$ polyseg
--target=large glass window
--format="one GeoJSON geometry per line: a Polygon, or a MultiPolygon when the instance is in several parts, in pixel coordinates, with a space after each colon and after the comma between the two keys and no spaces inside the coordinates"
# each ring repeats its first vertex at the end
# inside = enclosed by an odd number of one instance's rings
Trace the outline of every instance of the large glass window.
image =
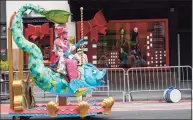
{"type": "Polygon", "coordinates": [[[168,36],[168,31],[167,26],[168,24],[166,19],[163,19],[159,20],[131,20],[109,21],[108,25],[107,26],[107,34],[105,35],[99,34],[99,39],[97,45],[97,63],[98,67],[110,67],[114,68],[119,67],[127,68],[132,67],[143,67],[147,66],[149,67],[160,66],[164,66],[169,65],[168,36]]]}

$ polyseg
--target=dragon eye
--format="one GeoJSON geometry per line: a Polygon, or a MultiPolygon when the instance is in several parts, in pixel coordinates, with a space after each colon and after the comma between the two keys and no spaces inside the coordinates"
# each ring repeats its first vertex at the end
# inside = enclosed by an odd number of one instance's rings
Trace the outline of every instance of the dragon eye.
{"type": "Polygon", "coordinates": [[[95,70],[91,71],[95,74],[98,72],[95,70]]]}

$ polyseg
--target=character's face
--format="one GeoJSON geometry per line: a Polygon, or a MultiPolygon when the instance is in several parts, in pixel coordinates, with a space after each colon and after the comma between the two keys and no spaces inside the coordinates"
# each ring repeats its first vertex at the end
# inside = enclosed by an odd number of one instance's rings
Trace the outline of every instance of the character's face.
{"type": "Polygon", "coordinates": [[[136,26],[134,29],[134,32],[138,32],[138,28],[136,26]]]}
{"type": "Polygon", "coordinates": [[[97,68],[93,65],[88,63],[83,65],[84,69],[85,80],[87,83],[88,84],[91,86],[95,87],[103,85],[105,83],[103,79],[106,73],[106,70],[105,69],[101,70],[97,70],[99,69],[97,68]]]}
{"type": "Polygon", "coordinates": [[[66,39],[67,39],[67,32],[65,32],[59,36],[61,37],[59,38],[66,39]]]}
{"type": "Polygon", "coordinates": [[[123,52],[123,48],[121,48],[121,54],[123,52]]]}
{"type": "Polygon", "coordinates": [[[121,34],[125,33],[124,32],[124,29],[121,29],[121,34]]]}
{"type": "Polygon", "coordinates": [[[83,54],[81,53],[84,51],[80,50],[76,52],[79,54],[83,54]]]}
{"type": "Polygon", "coordinates": [[[63,38],[67,38],[67,32],[68,34],[66,25],[60,25],[56,27],[55,31],[58,36],[59,37],[65,39],[63,38]]]}

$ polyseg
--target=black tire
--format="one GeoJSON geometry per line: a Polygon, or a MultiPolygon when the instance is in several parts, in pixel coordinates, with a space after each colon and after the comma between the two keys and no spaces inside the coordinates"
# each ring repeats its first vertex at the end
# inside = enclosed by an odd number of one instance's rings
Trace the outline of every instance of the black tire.
{"type": "Polygon", "coordinates": [[[12,120],[29,120],[31,116],[14,116],[13,115],[12,120]]]}
{"type": "Polygon", "coordinates": [[[13,115],[12,120],[20,120],[22,119],[18,116],[14,116],[13,115]]]}
{"type": "Polygon", "coordinates": [[[32,117],[30,116],[23,116],[22,115],[21,120],[28,120],[32,117]]]}

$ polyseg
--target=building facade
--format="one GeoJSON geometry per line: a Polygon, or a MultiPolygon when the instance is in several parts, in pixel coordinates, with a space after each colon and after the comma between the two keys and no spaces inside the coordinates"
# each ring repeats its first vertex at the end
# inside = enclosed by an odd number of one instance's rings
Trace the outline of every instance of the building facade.
{"type": "MultiPolygon", "coordinates": [[[[120,60],[118,60],[119,54],[118,56],[119,51],[116,50],[116,39],[120,39],[120,33],[119,29],[124,28],[127,32],[126,39],[129,39],[128,36],[130,28],[131,27],[138,25],[138,27],[145,28],[145,30],[139,29],[139,36],[143,39],[149,39],[139,45],[142,52],[143,57],[146,61],[147,66],[179,65],[178,56],[178,34],[180,37],[180,65],[188,65],[192,66],[192,27],[192,20],[191,16],[192,4],[190,0],[181,0],[173,2],[172,0],[158,0],[154,1],[148,0],[99,0],[88,0],[84,1],[80,0],[70,0],[66,1],[6,1],[1,1],[1,51],[2,54],[6,53],[7,40],[6,30],[4,30],[6,23],[9,23],[10,17],[13,13],[18,10],[21,5],[31,3],[37,5],[46,9],[63,9],[69,11],[73,14],[69,21],[68,26],[69,36],[77,37],[78,31],[79,31],[77,23],[80,19],[80,7],[84,7],[84,21],[92,19],[95,14],[101,9],[104,16],[108,23],[107,26],[108,27],[106,36],[99,34],[99,41],[97,42],[93,41],[89,46],[87,54],[90,62],[94,64],[100,65],[102,63],[101,67],[106,67],[105,64],[108,63],[108,67],[117,67],[121,67],[117,65],[120,64],[120,60]],[[161,22],[158,24],[154,25],[155,33],[150,32],[149,23],[143,23],[147,20],[160,20],[158,21],[166,20],[166,22],[161,22]],[[150,41],[157,39],[155,36],[160,36],[158,42],[150,41]],[[112,25],[113,21],[117,21],[117,24],[112,25]],[[114,35],[115,40],[106,40],[112,38],[114,35]],[[120,23],[125,20],[129,21],[126,23],[120,23]],[[138,24],[136,24],[136,21],[142,21],[138,24]],[[155,34],[154,38],[153,35],[155,34]]],[[[14,66],[18,66],[18,50],[17,46],[13,43],[13,49],[14,66]]],[[[42,17],[32,13],[31,13],[31,17],[42,17]]],[[[155,24],[152,21],[151,24],[155,24]]]]}
{"type": "MultiPolygon", "coordinates": [[[[107,21],[118,20],[141,20],[143,21],[151,19],[153,20],[158,19],[168,19],[168,25],[164,27],[169,30],[164,32],[169,35],[165,38],[168,39],[168,45],[166,42],[160,39],[164,37],[159,37],[160,41],[159,39],[157,43],[152,44],[153,46],[157,45],[160,46],[164,42],[164,46],[168,46],[168,50],[163,50],[163,46],[161,49],[161,55],[159,49],[159,55],[157,52],[157,63],[163,63],[162,59],[165,57],[165,51],[168,56],[165,60],[169,60],[167,65],[172,65],[170,66],[177,65],[192,65],[192,36],[191,38],[192,32],[192,20],[191,16],[192,12],[192,5],[191,0],[180,0],[176,1],[168,0],[154,0],[156,1],[148,0],[96,0],[98,1],[92,0],[69,0],[70,9],[73,14],[72,21],[80,21],[80,7],[84,7],[84,21],[90,20],[94,16],[97,11],[102,10],[103,13],[107,21]],[[180,44],[178,44],[178,34],[180,37],[180,44]],[[180,45],[180,50],[178,53],[178,45],[180,45]],[[179,52],[180,54],[180,62],[178,60],[179,52]]],[[[150,65],[153,64],[153,66],[156,66],[156,50],[149,50],[150,55],[146,54],[147,59],[151,59],[146,63],[150,65]],[[151,61],[152,58],[151,54],[154,54],[155,61],[151,61]],[[154,53],[151,52],[154,51],[154,53]]],[[[161,31],[161,25],[160,28],[156,28],[156,31],[161,31]]],[[[145,28],[141,23],[141,29],[145,28]]],[[[163,33],[159,33],[160,36],[163,33]]],[[[110,41],[113,42],[113,40],[110,41]]],[[[117,30],[119,29],[114,29],[117,30]]],[[[165,64],[160,64],[163,65],[165,64]]]]}

